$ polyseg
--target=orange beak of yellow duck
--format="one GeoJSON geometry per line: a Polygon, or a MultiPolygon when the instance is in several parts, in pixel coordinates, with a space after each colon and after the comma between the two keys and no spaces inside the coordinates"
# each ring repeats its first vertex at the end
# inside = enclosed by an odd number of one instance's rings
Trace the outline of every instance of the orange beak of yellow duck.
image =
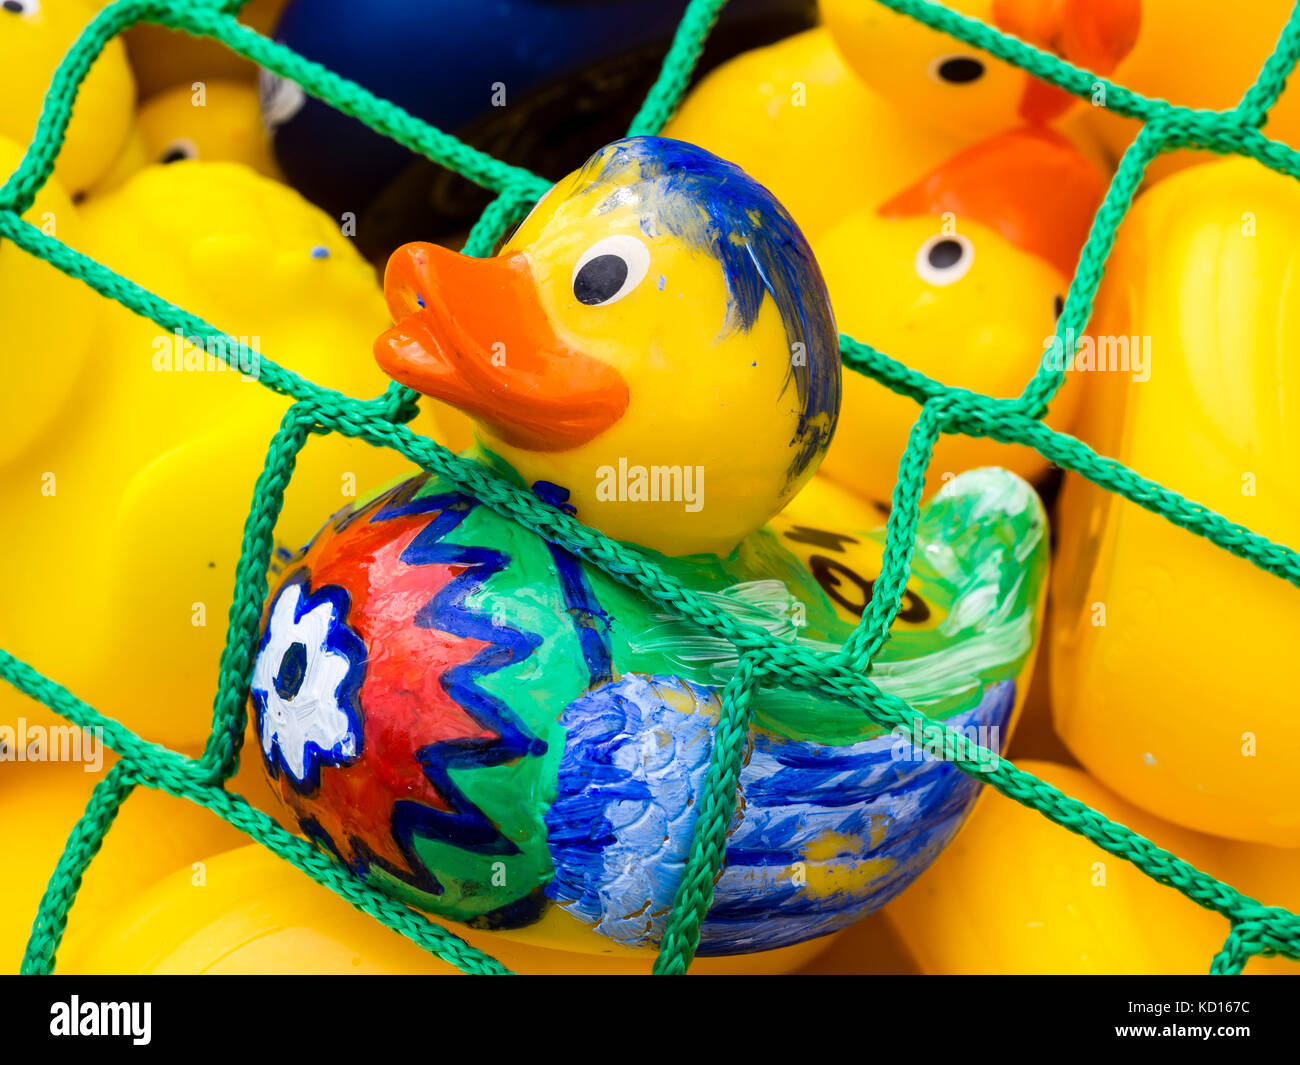
{"type": "Polygon", "coordinates": [[[418,242],[399,247],[387,264],[383,288],[395,325],[376,340],[374,350],[380,366],[392,378],[424,394],[449,403],[476,419],[497,438],[515,447],[535,451],[565,451],[588,442],[619,420],[628,406],[628,385],[616,369],[560,340],[542,306],[529,261],[521,251],[486,259],[468,257],[429,243],[418,242]]]}
{"type": "MultiPolygon", "coordinates": [[[[1141,0],[994,0],[993,21],[997,27],[1095,73],[1109,76],[1135,45],[1141,22],[1141,0]]],[[[1063,113],[1073,102],[1071,95],[1052,84],[1031,78],[1020,103],[1021,117],[1030,122],[1046,122],[1063,113]]]]}

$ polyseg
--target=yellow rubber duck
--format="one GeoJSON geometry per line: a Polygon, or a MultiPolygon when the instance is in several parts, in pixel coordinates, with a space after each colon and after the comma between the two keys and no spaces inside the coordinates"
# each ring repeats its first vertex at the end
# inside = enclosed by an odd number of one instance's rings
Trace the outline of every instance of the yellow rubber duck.
{"type": "MultiPolygon", "coordinates": [[[[1149,878],[1132,864],[991,789],[959,837],[917,882],[881,912],[926,974],[1138,974],[1205,974],[1230,931],[1227,919],[1149,878]]],[[[1017,765],[1263,903],[1293,909],[1300,905],[1300,850],[1225,841],[1192,832],[1155,817],[1115,795],[1081,769],[1026,759],[1017,765]]],[[[1244,973],[1294,975],[1297,965],[1285,958],[1252,957],[1244,973]]]]}
{"type": "MultiPolygon", "coordinates": [[[[460,970],[385,927],[260,844],[248,844],[204,859],[202,889],[196,889],[194,869],[179,864],[172,874],[119,898],[117,906],[100,911],[101,923],[90,932],[71,937],[56,959],[59,974],[392,975],[456,975],[460,970]]],[[[541,930],[498,932],[432,919],[517,974],[582,975],[597,969],[604,975],[650,975],[654,953],[608,943],[601,958],[564,949],[566,941],[541,930]]],[[[816,940],[754,956],[700,958],[691,971],[700,974],[781,974],[801,969],[825,949],[827,940],[816,940]]]]}
{"type": "Polygon", "coordinates": [[[214,79],[165,89],[145,102],[137,114],[140,165],[196,159],[242,163],[268,178],[281,178],[262,125],[257,86],[233,79],[214,79]]]}
{"type": "MultiPolygon", "coordinates": [[[[82,0],[10,0],[0,6],[0,69],[5,70],[5,100],[0,112],[0,134],[26,147],[33,138],[42,104],[58,64],[101,6],[82,0]]],[[[54,170],[65,189],[74,196],[88,189],[108,170],[126,146],[131,129],[136,90],[121,40],[114,39],[105,47],[78,89],[67,134],[54,170]]]]}
{"type": "MultiPolygon", "coordinates": [[[[1115,83],[1150,96],[1188,107],[1221,110],[1235,107],[1258,74],[1294,6],[1291,0],[1256,0],[1233,8],[1228,18],[1218,0],[1141,0],[1141,27],[1131,52],[1117,64],[1110,77],[1115,83]],[[1176,60],[1184,56],[1196,56],[1195,64],[1176,60]]],[[[1101,107],[1083,108],[1085,120],[1093,127],[1113,158],[1118,159],[1140,129],[1140,124],[1101,107]]],[[[1262,132],[1291,146],[1300,143],[1300,94],[1291,83],[1271,111],[1262,132]]],[[[1158,156],[1148,167],[1147,180],[1156,180],[1185,167],[1216,158],[1210,153],[1182,150],[1158,156]]]]}
{"type": "MultiPolygon", "coordinates": [[[[698,809],[724,683],[735,672],[737,650],[431,474],[415,477],[335,515],[309,547],[284,565],[266,607],[248,704],[266,771],[304,833],[376,886],[433,913],[581,955],[595,968],[613,945],[651,955],[663,932],[698,809]]],[[[788,639],[831,651],[849,637],[869,595],[885,537],[877,511],[860,502],[842,530],[801,514],[764,524],[809,481],[837,423],[840,375],[837,335],[817,263],[787,211],[740,169],[686,142],[648,136],[614,143],[554,187],[495,258],[473,259],[421,242],[393,253],[384,284],[394,323],[375,343],[376,358],[393,378],[470,413],[480,441],[467,457],[610,536],[633,543],[715,608],[788,639]]],[[[839,703],[775,686],[755,695],[755,726],[739,779],[743,798],[701,943],[703,955],[759,955],[835,933],[897,893],[950,837],[977,792],[971,779],[839,703]]],[[[1042,595],[1047,526],[1037,495],[1014,474],[990,468],[958,475],[921,511],[915,571],[901,602],[900,621],[872,666],[882,687],[1000,751],[1026,686],[1042,595]]]]}
{"type": "MultiPolygon", "coordinates": [[[[1071,98],[1017,69],[879,5],[846,0],[822,0],[825,25],[731,59],[700,82],[665,129],[664,135],[694,142],[736,162],[783,201],[813,244],[848,213],[880,204],[963,150],[993,134],[1066,115],[1065,126],[1075,144],[1100,166],[1108,162],[1091,129],[1077,119],[1083,107],[1066,114],[1071,98]]],[[[1103,52],[1121,51],[1131,23],[1130,0],[1055,5],[1027,0],[961,0],[949,6],[1082,61],[1101,62],[1103,52]]]]}
{"type": "MultiPolygon", "coordinates": [[[[288,403],[256,382],[255,349],[318,382],[356,396],[378,396],[388,381],[355,354],[388,320],[375,275],[330,219],[291,190],[234,163],[185,162],[143,169],[119,191],[85,203],[76,245],[92,257],[232,335],[234,371],[222,369],[215,338],[181,338],[114,303],[95,297],[94,371],[65,374],[57,392],[43,379],[29,390],[5,389],[0,400],[5,422],[32,425],[25,441],[6,433],[5,476],[11,502],[0,512],[0,527],[10,546],[0,587],[0,645],[71,687],[79,696],[152,740],[193,751],[205,741],[242,528],[267,448],[288,403]]],[[[396,454],[334,436],[312,440],[302,452],[277,530],[291,548],[306,541],[324,513],[409,468],[396,454]]],[[[46,298],[8,314],[9,329],[57,330],[63,357],[79,357],[64,335],[81,327],[78,315],[49,311],[46,298]]],[[[0,718],[37,717],[40,709],[7,686],[0,693],[0,718]]],[[[21,254],[9,246],[0,249],[4,263],[21,254]]]]}
{"type": "MultiPolygon", "coordinates": [[[[847,63],[862,81],[918,123],[937,126],[964,140],[981,139],[1023,123],[1052,123],[1075,106],[1076,97],[995,57],[877,3],[864,4],[853,0],[821,0],[820,10],[826,26],[847,63]]],[[[944,5],[1100,75],[1110,75],[1134,46],[1145,9],[1144,0],[957,0],[944,5]]]]}
{"type": "MultiPolygon", "coordinates": [[[[1165,819],[1205,832],[1280,846],[1300,847],[1300,809],[1295,800],[1294,755],[1300,748],[1300,715],[1290,663],[1300,632],[1300,594],[1295,587],[1160,517],[1070,473],[1061,496],[1051,641],[1053,705],[1057,731],[1084,767],[1126,799],[1165,819]]],[[[1294,475],[1300,430],[1292,408],[1300,387],[1295,351],[1300,335],[1292,286],[1300,261],[1300,185],[1247,159],[1196,166],[1163,180],[1143,195],[1123,225],[1099,295],[1092,333],[1111,342],[1075,357],[1092,380],[1078,435],[1101,453],[1279,544],[1300,545],[1300,495],[1294,475]]]]}
{"type": "MultiPolygon", "coordinates": [[[[1105,179],[1062,135],[1031,126],[997,136],[968,149],[877,208],[856,208],[812,244],[827,278],[840,328],[937,381],[1005,398],[1017,395],[1041,364],[1079,254],[1105,190],[1105,179]]],[[[822,472],[843,486],[878,502],[889,501],[918,405],[861,374],[845,374],[845,408],[835,441],[822,465],[822,472]]],[[[1048,461],[1031,449],[949,434],[938,441],[928,473],[930,490],[963,470],[995,463],[1031,480],[1045,473],[1048,461]]],[[[1080,400],[1080,382],[1074,380],[1055,397],[1048,422],[1068,429],[1080,400]]]]}
{"type": "MultiPolygon", "coordinates": [[[[64,972],[60,957],[65,949],[74,956],[86,944],[98,942],[101,928],[117,919],[122,903],[178,869],[184,868],[192,892],[207,881],[205,863],[214,855],[246,843],[245,835],[200,806],[142,787],[128,798],[80,886],[56,960],[56,972],[64,972]]],[[[7,761],[0,764],[0,811],[14,859],[6,864],[5,876],[0,879],[0,973],[17,973],[40,902],[73,827],[84,812],[92,791],[114,760],[111,750],[93,740],[69,749],[82,756],[76,761],[7,761]]],[[[34,731],[18,732],[21,749],[33,752],[34,731]]],[[[13,730],[18,723],[6,716],[0,725],[13,730]]]]}

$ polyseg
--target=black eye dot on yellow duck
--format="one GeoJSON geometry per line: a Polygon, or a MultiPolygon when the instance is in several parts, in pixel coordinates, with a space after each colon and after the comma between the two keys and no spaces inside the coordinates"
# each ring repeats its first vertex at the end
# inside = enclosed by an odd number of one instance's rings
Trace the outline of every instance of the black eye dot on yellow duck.
{"type": "Polygon", "coordinates": [[[967,55],[950,55],[937,58],[930,65],[929,72],[932,79],[941,84],[950,85],[966,85],[979,80],[985,72],[983,61],[967,55]]]}
{"type": "Polygon", "coordinates": [[[965,237],[954,234],[929,237],[918,250],[915,261],[916,272],[923,280],[938,286],[949,285],[960,279],[969,271],[974,259],[974,245],[965,237]]]}
{"type": "Polygon", "coordinates": [[[649,251],[643,242],[631,235],[616,234],[598,240],[586,250],[575,265],[572,277],[572,289],[578,302],[588,306],[603,306],[617,301],[634,289],[644,277],[649,268],[649,251]]]}

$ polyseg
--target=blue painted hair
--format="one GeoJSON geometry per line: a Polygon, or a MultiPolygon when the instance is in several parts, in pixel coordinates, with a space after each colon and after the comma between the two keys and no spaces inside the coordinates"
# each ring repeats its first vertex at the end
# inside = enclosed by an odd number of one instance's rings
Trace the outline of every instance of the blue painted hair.
{"type": "MultiPolygon", "coordinates": [[[[841,401],[841,370],[838,335],[823,277],[808,244],[791,217],[771,193],[736,166],[691,143],[648,135],[615,142],[594,155],[577,175],[579,185],[632,177],[643,202],[654,210],[643,215],[641,225],[648,235],[662,228],[712,256],[721,265],[730,297],[723,330],[750,330],[758,316],[765,293],[772,298],[780,314],[792,353],[803,344],[804,359],[792,359],[786,388],[792,379],[800,402],[800,415],[792,445],[796,451],[787,475],[793,480],[824,453],[832,438],[841,401]]],[[[601,209],[611,207],[618,201],[612,196],[601,209]]]]}

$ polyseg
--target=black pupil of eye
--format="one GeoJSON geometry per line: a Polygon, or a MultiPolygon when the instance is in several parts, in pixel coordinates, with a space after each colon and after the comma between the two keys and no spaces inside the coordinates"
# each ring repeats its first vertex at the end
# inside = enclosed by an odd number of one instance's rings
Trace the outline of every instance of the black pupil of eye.
{"type": "Polygon", "coordinates": [[[3,7],[8,12],[20,14],[24,13],[25,3],[21,0],[4,0],[3,7]]]}
{"type": "Polygon", "coordinates": [[[931,247],[928,253],[928,260],[931,266],[938,270],[948,269],[960,262],[965,252],[960,242],[950,239],[945,239],[937,242],[931,247]]]}
{"type": "Polygon", "coordinates": [[[976,80],[984,74],[984,64],[979,60],[969,57],[954,57],[946,60],[939,66],[938,73],[941,79],[952,84],[965,84],[976,80]]]}
{"type": "Polygon", "coordinates": [[[294,642],[284,651],[274,682],[275,689],[279,698],[289,701],[296,697],[304,681],[307,663],[306,646],[300,642],[294,642]]]}
{"type": "Polygon", "coordinates": [[[164,164],[168,164],[188,159],[190,156],[186,149],[182,147],[173,147],[165,152],[160,161],[164,164]]]}
{"type": "Polygon", "coordinates": [[[574,279],[573,286],[575,296],[583,305],[598,305],[611,299],[622,287],[628,275],[628,263],[620,256],[612,254],[603,254],[595,257],[583,265],[574,279]]]}

